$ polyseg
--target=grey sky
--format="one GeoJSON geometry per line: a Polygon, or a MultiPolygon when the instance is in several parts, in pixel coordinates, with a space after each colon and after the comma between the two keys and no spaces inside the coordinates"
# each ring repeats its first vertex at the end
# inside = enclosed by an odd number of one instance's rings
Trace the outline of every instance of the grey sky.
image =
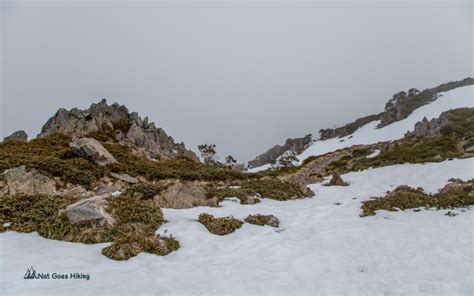
{"type": "Polygon", "coordinates": [[[3,1],[1,11],[2,58],[0,138],[18,129],[25,129],[31,137],[38,133],[43,123],[60,107],[76,107],[84,108],[104,97],[123,104],[156,122],[178,141],[184,141],[189,148],[196,150],[196,145],[205,142],[215,143],[222,157],[230,153],[244,162],[287,138],[301,136],[334,125],[340,125],[358,117],[381,111],[385,103],[395,92],[413,87],[421,89],[472,76],[473,24],[472,2],[312,2],[183,2],[143,2],[89,1],[83,2],[3,1]]]}

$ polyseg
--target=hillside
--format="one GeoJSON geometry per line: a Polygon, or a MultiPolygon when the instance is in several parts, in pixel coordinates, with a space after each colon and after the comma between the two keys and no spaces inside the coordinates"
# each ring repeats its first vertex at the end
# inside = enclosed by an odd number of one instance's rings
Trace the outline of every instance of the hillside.
{"type": "Polygon", "coordinates": [[[472,228],[474,196],[474,86],[471,79],[456,83],[449,83],[429,91],[398,96],[387,105],[387,112],[401,106],[417,106],[389,124],[379,115],[359,120],[345,128],[346,132],[334,131],[316,141],[309,135],[302,140],[294,139],[274,148],[271,158],[280,163],[286,154],[294,165],[275,168],[266,163],[245,173],[217,162],[204,164],[182,144],[177,144],[160,129],[123,106],[102,101],[86,110],[60,110],[45,124],[38,138],[27,141],[24,133],[18,132],[0,143],[0,242],[2,294],[44,295],[61,294],[152,295],[275,295],[284,294],[307,295],[373,295],[398,294],[421,295],[469,295],[474,288],[472,281],[472,228]],[[28,270],[38,273],[85,274],[90,276],[65,282],[20,278],[28,270]],[[422,103],[408,104],[424,92],[422,103]]]}
{"type": "Polygon", "coordinates": [[[278,155],[275,155],[275,149],[273,148],[259,156],[254,160],[249,162],[249,167],[251,172],[255,172],[267,169],[274,165],[278,166],[277,159],[286,153],[290,152],[296,156],[300,162],[310,155],[315,155],[322,154],[337,149],[356,144],[369,144],[401,138],[405,132],[412,129],[415,123],[422,120],[424,116],[430,119],[438,116],[442,111],[452,109],[473,106],[470,101],[472,89],[464,87],[474,84],[474,78],[467,78],[463,80],[446,83],[436,87],[419,92],[415,89],[411,89],[407,92],[402,91],[394,95],[392,99],[387,102],[385,109],[382,113],[366,116],[358,119],[341,127],[332,129],[321,129],[319,132],[319,139],[309,148],[304,151],[296,150],[289,146],[285,149],[280,149],[278,155]],[[446,93],[450,96],[451,90],[464,89],[458,94],[455,92],[452,96],[456,97],[455,101],[449,98],[441,103],[436,102],[446,93]],[[435,105],[426,110],[418,111],[418,109],[434,103],[435,105]],[[364,133],[363,128],[366,132],[366,136],[364,133]]]}

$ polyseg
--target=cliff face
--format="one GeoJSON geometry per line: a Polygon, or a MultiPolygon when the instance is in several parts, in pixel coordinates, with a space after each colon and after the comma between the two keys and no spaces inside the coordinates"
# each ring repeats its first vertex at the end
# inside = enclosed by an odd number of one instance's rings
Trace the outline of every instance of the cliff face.
{"type": "Polygon", "coordinates": [[[173,159],[179,157],[186,157],[197,161],[198,159],[194,152],[186,149],[184,143],[175,143],[173,138],[167,135],[163,129],[155,127],[155,123],[149,123],[147,118],[142,119],[136,112],[130,113],[125,106],[117,104],[108,105],[106,100],[104,99],[96,104],[92,104],[89,109],[82,110],[75,108],[68,110],[62,108],[57,111],[55,115],[48,120],[42,128],[41,132],[38,137],[56,133],[66,134],[74,138],[87,137],[93,137],[99,135],[109,140],[130,146],[143,154],[152,158],[163,159],[173,159]]]}
{"type": "Polygon", "coordinates": [[[280,157],[286,153],[290,152],[292,154],[296,155],[302,153],[313,141],[313,135],[309,134],[301,138],[287,139],[284,145],[277,145],[273,147],[266,152],[258,156],[253,160],[248,162],[248,167],[252,168],[260,166],[267,164],[274,164],[278,159],[280,157]]]}

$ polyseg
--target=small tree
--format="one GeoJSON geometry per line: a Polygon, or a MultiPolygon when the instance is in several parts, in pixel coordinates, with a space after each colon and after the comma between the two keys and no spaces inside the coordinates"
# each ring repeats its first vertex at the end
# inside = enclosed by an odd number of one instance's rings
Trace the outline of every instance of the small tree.
{"type": "Polygon", "coordinates": [[[214,158],[216,153],[216,145],[214,144],[206,144],[208,143],[204,144],[198,145],[198,148],[201,154],[201,156],[204,161],[204,163],[209,164],[214,164],[216,163],[214,158]]]}
{"type": "Polygon", "coordinates": [[[237,162],[236,159],[235,159],[230,155],[228,155],[225,159],[227,165],[231,165],[236,163],[237,162]]]}

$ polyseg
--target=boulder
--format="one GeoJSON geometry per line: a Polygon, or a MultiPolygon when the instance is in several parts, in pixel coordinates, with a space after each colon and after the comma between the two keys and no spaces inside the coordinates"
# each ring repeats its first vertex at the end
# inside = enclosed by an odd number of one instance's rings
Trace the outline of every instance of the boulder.
{"type": "Polygon", "coordinates": [[[105,211],[105,207],[107,203],[107,198],[111,196],[109,194],[105,194],[85,199],[73,204],[68,206],[63,212],[67,217],[70,223],[74,225],[83,225],[106,226],[110,226],[114,224],[116,220],[105,211]]]}
{"type": "Polygon", "coordinates": [[[185,183],[178,183],[169,187],[158,195],[154,197],[154,201],[157,207],[164,208],[176,208],[174,209],[190,208],[200,206],[210,206],[214,207],[218,205],[218,201],[216,198],[208,199],[206,193],[207,193],[205,189],[197,183],[191,182],[185,183]]]}
{"type": "Polygon", "coordinates": [[[90,160],[101,166],[105,166],[111,164],[117,163],[117,162],[110,152],[107,151],[100,142],[92,138],[81,138],[77,139],[70,143],[70,145],[74,150],[75,153],[79,156],[90,160]]]}
{"type": "Polygon", "coordinates": [[[37,170],[33,169],[27,170],[25,166],[18,167],[5,170],[3,174],[3,182],[4,184],[0,194],[17,195],[17,194],[32,195],[45,195],[52,194],[56,193],[56,185],[55,181],[39,173],[37,170]]]}
{"type": "Polygon", "coordinates": [[[328,186],[348,186],[348,184],[347,183],[343,181],[342,177],[337,173],[335,173],[330,180],[328,184],[328,186]]]}
{"type": "Polygon", "coordinates": [[[268,220],[266,224],[273,227],[279,227],[279,223],[280,223],[278,218],[273,215],[268,215],[268,220]]]}
{"type": "Polygon", "coordinates": [[[26,142],[28,138],[28,136],[26,132],[22,130],[20,130],[13,133],[9,136],[5,137],[3,141],[19,141],[26,142]]]}

